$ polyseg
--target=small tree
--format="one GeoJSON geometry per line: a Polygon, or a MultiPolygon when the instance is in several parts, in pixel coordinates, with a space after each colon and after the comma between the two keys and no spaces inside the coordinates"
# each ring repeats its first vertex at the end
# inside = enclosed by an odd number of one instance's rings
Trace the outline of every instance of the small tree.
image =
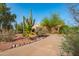
{"type": "Polygon", "coordinates": [[[63,20],[58,16],[60,15],[54,14],[53,15],[50,19],[46,18],[43,19],[41,23],[41,25],[46,27],[51,34],[51,29],[54,28],[58,27],[57,28],[59,33],[59,31],[61,26],[63,26],[65,24],[63,20]]]}
{"type": "Polygon", "coordinates": [[[16,16],[16,15],[11,13],[10,10],[9,6],[8,8],[7,5],[5,3],[1,3],[0,6],[0,28],[6,30],[6,31],[12,29],[13,27],[12,23],[15,22],[16,16]]]}
{"type": "Polygon", "coordinates": [[[51,31],[51,24],[49,19],[48,18],[44,18],[41,23],[41,25],[46,27],[47,28],[50,33],[51,31]]]}

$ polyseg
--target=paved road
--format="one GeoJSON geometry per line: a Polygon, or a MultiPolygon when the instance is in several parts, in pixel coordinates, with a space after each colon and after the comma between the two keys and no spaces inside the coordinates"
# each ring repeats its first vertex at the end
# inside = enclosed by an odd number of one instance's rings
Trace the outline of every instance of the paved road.
{"type": "Polygon", "coordinates": [[[5,51],[0,53],[0,55],[13,56],[53,56],[51,55],[55,56],[60,55],[60,51],[59,47],[62,39],[63,37],[62,36],[57,34],[52,34],[54,35],[51,35],[44,39],[37,42],[35,42],[31,44],[20,47],[19,47],[5,51]]]}

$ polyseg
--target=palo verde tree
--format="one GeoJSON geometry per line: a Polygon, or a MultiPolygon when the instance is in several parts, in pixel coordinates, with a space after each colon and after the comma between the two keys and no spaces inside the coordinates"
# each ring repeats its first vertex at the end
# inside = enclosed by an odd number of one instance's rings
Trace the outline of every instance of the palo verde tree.
{"type": "Polygon", "coordinates": [[[56,28],[56,26],[59,32],[59,28],[65,24],[63,20],[58,16],[60,15],[54,14],[50,17],[52,18],[44,18],[41,23],[41,25],[46,27],[50,33],[51,31],[51,30],[53,27],[56,28]]]}
{"type": "Polygon", "coordinates": [[[50,33],[51,30],[51,24],[49,19],[48,18],[44,18],[41,23],[41,25],[46,27],[50,33]]]}
{"type": "Polygon", "coordinates": [[[64,20],[60,18],[61,17],[57,14],[53,14],[50,20],[51,20],[50,23],[51,21],[51,26],[55,28],[56,28],[57,32],[58,32],[62,29],[59,29],[65,25],[65,24],[64,20]]]}

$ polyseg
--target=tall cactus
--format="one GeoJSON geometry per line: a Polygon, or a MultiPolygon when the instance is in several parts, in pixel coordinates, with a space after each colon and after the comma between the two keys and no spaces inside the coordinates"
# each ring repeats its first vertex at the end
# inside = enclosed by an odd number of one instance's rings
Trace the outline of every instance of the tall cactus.
{"type": "Polygon", "coordinates": [[[32,12],[32,10],[30,10],[30,15],[29,19],[26,19],[26,23],[32,27],[32,25],[33,27],[35,23],[35,19],[33,19],[32,12]]]}
{"type": "Polygon", "coordinates": [[[30,35],[32,31],[32,27],[33,27],[35,23],[35,19],[33,19],[32,12],[32,10],[30,10],[30,17],[26,19],[23,15],[23,25],[24,23],[23,28],[23,30],[24,28],[23,33],[25,30],[28,35],[29,37],[29,33],[30,35]]]}
{"type": "Polygon", "coordinates": [[[24,31],[25,27],[25,21],[26,19],[24,15],[23,18],[23,34],[25,30],[24,31]]]}

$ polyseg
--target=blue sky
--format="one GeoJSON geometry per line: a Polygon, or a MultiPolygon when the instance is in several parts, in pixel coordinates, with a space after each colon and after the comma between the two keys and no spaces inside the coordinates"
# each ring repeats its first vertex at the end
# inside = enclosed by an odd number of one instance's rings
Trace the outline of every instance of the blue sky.
{"type": "Polygon", "coordinates": [[[11,12],[17,15],[17,18],[16,19],[18,23],[22,22],[23,15],[24,16],[29,17],[29,13],[31,8],[32,10],[33,17],[36,21],[36,23],[42,22],[40,21],[45,17],[51,17],[52,14],[57,13],[59,14],[61,18],[65,21],[66,24],[68,24],[72,25],[74,22],[71,18],[69,12],[67,8],[67,4],[63,4],[59,3],[61,4],[55,3],[8,3],[7,6],[10,7],[11,7],[11,12]]]}

